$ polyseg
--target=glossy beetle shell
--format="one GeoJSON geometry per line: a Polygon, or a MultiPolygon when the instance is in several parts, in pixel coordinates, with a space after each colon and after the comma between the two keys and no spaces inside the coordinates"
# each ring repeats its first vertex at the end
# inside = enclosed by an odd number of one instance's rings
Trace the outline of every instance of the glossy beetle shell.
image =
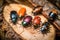
{"type": "Polygon", "coordinates": [[[29,25],[32,20],[32,17],[30,16],[26,16],[23,20],[22,24],[23,26],[26,25],[26,26],[29,25]]]}
{"type": "Polygon", "coordinates": [[[10,17],[13,23],[15,24],[17,22],[18,16],[16,11],[11,11],[10,17]]]}
{"type": "Polygon", "coordinates": [[[22,24],[24,26],[28,26],[28,23],[23,21],[22,24]]]}
{"type": "Polygon", "coordinates": [[[33,20],[33,24],[35,24],[39,25],[41,21],[41,18],[39,16],[35,16],[33,20]]]}
{"type": "Polygon", "coordinates": [[[26,8],[21,8],[18,12],[18,14],[20,18],[25,16],[26,12],[26,8]]]}
{"type": "MultiPolygon", "coordinates": [[[[52,18],[52,20],[56,19],[57,15],[55,13],[51,12],[50,11],[49,16],[51,18],[52,18]]],[[[50,19],[50,20],[51,20],[51,19],[50,19]]]]}

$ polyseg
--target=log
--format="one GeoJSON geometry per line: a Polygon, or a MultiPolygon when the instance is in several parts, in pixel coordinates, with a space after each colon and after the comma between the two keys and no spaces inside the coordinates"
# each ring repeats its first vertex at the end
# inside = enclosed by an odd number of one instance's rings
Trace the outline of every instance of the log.
{"type": "MultiPolygon", "coordinates": [[[[41,30],[40,32],[40,27],[36,29],[35,30],[33,26],[30,26],[26,28],[21,25],[20,25],[23,19],[22,20],[18,20],[15,26],[10,20],[10,12],[13,10],[17,11],[18,13],[18,11],[21,7],[25,7],[26,9],[26,14],[32,16],[34,18],[32,11],[32,8],[25,5],[19,4],[8,4],[10,5],[6,5],[4,8],[3,14],[4,18],[6,21],[4,22],[7,22],[7,25],[8,23],[11,28],[12,30],[13,28],[13,30],[16,34],[20,36],[20,38],[22,38],[24,40],[54,40],[55,36],[55,30],[53,26],[53,25],[50,24],[49,28],[50,27],[49,33],[45,34],[42,34],[41,30]]],[[[41,19],[42,23],[43,23],[48,20],[42,15],[38,15],[41,19]]],[[[6,25],[6,27],[7,27],[7,26],[6,25]]]]}

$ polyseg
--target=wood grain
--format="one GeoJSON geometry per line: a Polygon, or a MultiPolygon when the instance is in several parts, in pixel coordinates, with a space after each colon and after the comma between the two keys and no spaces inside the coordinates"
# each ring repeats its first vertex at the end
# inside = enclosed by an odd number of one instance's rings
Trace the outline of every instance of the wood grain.
{"type": "MultiPolygon", "coordinates": [[[[28,6],[22,5],[21,4],[9,4],[9,5],[5,6],[4,11],[3,11],[3,15],[5,19],[11,27],[23,40],[54,40],[55,37],[55,30],[54,27],[52,25],[50,25],[50,30],[49,30],[50,31],[49,33],[45,34],[44,35],[41,33],[41,31],[40,31],[40,27],[36,29],[33,28],[33,26],[30,26],[31,27],[25,28],[22,25],[18,25],[21,24],[22,20],[20,21],[19,19],[18,22],[16,23],[16,25],[13,24],[12,22],[9,21],[10,20],[10,13],[11,11],[14,10],[18,12],[18,10],[21,8],[21,6],[26,8],[26,13],[27,13],[27,15],[29,15],[32,16],[34,18],[34,16],[32,15],[32,8],[29,7],[28,6]],[[20,23],[18,24],[18,23],[20,23]]],[[[42,24],[43,23],[48,20],[44,16],[41,15],[37,15],[41,17],[42,24]]]]}

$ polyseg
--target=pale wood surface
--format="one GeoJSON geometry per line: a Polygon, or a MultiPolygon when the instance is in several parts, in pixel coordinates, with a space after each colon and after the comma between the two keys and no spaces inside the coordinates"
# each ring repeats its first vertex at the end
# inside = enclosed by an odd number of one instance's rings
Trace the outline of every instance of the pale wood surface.
{"type": "MultiPolygon", "coordinates": [[[[5,7],[3,13],[3,15],[5,19],[9,24],[12,28],[18,35],[22,37],[22,39],[27,40],[54,40],[55,34],[55,30],[53,26],[51,24],[50,27],[51,27],[49,31],[50,31],[50,32],[44,35],[41,33],[40,28],[40,27],[36,29],[35,30],[33,26],[26,28],[25,29],[22,25],[18,25],[21,24],[22,21],[23,20],[19,21],[21,20],[18,20],[15,26],[10,20],[10,11],[14,10],[18,12],[18,10],[22,7],[26,7],[26,11],[27,9],[26,13],[34,18],[34,15],[33,17],[31,10],[32,12],[32,8],[29,7],[24,5],[18,4],[11,4],[6,6],[5,7]],[[18,23],[20,24],[17,24],[18,23]]],[[[43,22],[48,20],[44,17],[44,16],[40,15],[42,23],[45,23],[43,22]]],[[[39,15],[38,14],[38,16],[39,16],[39,15]]]]}

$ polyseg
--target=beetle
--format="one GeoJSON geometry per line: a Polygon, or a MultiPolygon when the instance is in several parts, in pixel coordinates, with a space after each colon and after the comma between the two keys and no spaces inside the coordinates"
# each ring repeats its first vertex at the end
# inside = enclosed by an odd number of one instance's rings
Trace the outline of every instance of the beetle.
{"type": "Polygon", "coordinates": [[[41,6],[37,5],[39,6],[34,7],[33,12],[32,10],[33,15],[37,15],[41,14],[43,10],[41,6]]]}
{"type": "Polygon", "coordinates": [[[23,19],[22,24],[23,26],[27,26],[31,23],[32,19],[32,17],[31,16],[27,16],[23,19]]]}
{"type": "Polygon", "coordinates": [[[40,30],[42,33],[46,33],[49,32],[49,22],[45,22],[42,26],[40,30]]]}
{"type": "Polygon", "coordinates": [[[35,16],[32,22],[34,27],[37,28],[40,26],[41,18],[39,16],[35,16]]]}
{"type": "Polygon", "coordinates": [[[53,8],[49,14],[49,20],[55,20],[57,18],[57,14],[58,14],[57,10],[54,9],[53,8]]]}
{"type": "Polygon", "coordinates": [[[26,13],[26,8],[22,7],[18,12],[18,14],[20,18],[20,19],[24,17],[26,13]]]}
{"type": "Polygon", "coordinates": [[[49,20],[55,20],[57,16],[55,13],[51,12],[49,14],[49,20]]]}
{"type": "Polygon", "coordinates": [[[18,17],[18,16],[16,11],[11,11],[10,13],[10,17],[14,25],[15,24],[16,24],[18,17]]]}

